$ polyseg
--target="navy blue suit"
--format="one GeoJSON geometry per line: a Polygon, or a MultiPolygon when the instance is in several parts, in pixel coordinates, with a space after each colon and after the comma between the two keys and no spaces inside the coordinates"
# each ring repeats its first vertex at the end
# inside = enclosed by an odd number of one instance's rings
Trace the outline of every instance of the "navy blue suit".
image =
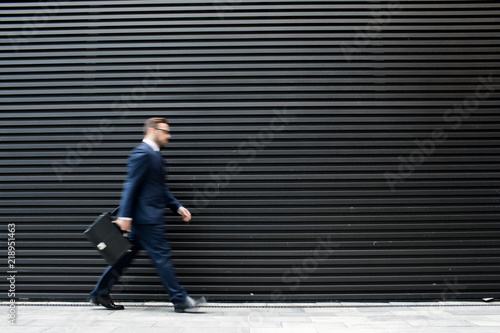
{"type": "Polygon", "coordinates": [[[127,177],[124,183],[120,207],[118,216],[133,218],[132,229],[128,237],[133,246],[132,251],[123,256],[115,265],[108,267],[101,277],[95,288],[91,293],[92,298],[109,294],[111,288],[122,274],[125,268],[129,265],[140,249],[146,249],[157,270],[158,274],[174,305],[181,304],[188,295],[184,288],[179,285],[171,259],[171,249],[166,238],[164,226],[164,209],[168,206],[175,214],[181,205],[171,193],[166,185],[167,177],[167,168],[160,153],[153,150],[150,146],[143,142],[131,152],[128,161],[127,177]]]}
{"type": "Polygon", "coordinates": [[[119,217],[129,217],[133,218],[134,224],[151,224],[164,225],[164,210],[167,206],[175,213],[181,205],[177,200],[170,192],[166,184],[167,177],[165,164],[161,155],[143,142],[142,144],[133,150],[129,157],[128,164],[128,175],[124,185],[119,213],[119,217]]]}

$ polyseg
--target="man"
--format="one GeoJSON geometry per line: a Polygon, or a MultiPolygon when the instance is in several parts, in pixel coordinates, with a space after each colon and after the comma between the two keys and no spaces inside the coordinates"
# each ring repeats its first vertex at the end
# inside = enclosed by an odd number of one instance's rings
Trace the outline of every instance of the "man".
{"type": "Polygon", "coordinates": [[[140,249],[145,249],[152,259],[162,283],[169,294],[176,312],[193,309],[205,302],[205,297],[195,300],[189,297],[185,289],[179,285],[171,258],[171,249],[165,235],[164,224],[164,209],[167,207],[182,216],[183,221],[188,222],[192,219],[190,212],[179,203],[166,186],[167,171],[165,163],[159,151],[161,147],[166,146],[171,136],[169,126],[165,118],[150,118],[145,122],[143,142],[131,152],[128,161],[127,177],[124,183],[120,207],[116,224],[123,230],[129,232],[128,237],[133,246],[131,252],[127,253],[114,265],[107,268],[98,282],[95,288],[90,294],[92,304],[101,305],[111,310],[122,310],[123,306],[114,304],[109,294],[113,285],[119,278],[140,249]]]}

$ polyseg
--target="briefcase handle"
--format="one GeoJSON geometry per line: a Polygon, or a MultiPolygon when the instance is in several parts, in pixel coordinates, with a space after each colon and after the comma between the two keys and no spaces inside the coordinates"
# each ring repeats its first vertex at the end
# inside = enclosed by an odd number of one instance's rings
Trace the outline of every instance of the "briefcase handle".
{"type": "Polygon", "coordinates": [[[110,215],[112,216],[116,216],[116,214],[118,211],[120,207],[119,205],[117,208],[112,211],[110,215]]]}
{"type": "MultiPolygon", "coordinates": [[[[119,205],[118,207],[113,210],[110,214],[110,216],[116,216],[116,214],[118,211],[120,207],[119,205]]],[[[127,237],[127,233],[123,231],[116,225],[116,226],[120,232],[124,235],[122,236],[127,237]]],[[[116,223],[113,219],[112,222],[114,224],[116,223]]]]}

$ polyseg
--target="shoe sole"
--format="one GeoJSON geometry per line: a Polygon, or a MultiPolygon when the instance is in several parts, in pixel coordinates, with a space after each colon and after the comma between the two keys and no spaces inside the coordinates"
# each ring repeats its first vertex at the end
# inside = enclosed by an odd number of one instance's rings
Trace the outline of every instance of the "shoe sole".
{"type": "Polygon", "coordinates": [[[200,309],[199,308],[198,306],[196,307],[189,308],[183,309],[175,309],[174,311],[177,313],[182,313],[186,312],[186,313],[190,312],[194,312],[200,309]]]}
{"type": "Polygon", "coordinates": [[[90,303],[93,305],[97,306],[101,306],[108,310],[124,310],[124,307],[123,306],[119,306],[119,308],[110,308],[103,305],[98,302],[96,301],[98,300],[92,299],[91,298],[90,303]]]}

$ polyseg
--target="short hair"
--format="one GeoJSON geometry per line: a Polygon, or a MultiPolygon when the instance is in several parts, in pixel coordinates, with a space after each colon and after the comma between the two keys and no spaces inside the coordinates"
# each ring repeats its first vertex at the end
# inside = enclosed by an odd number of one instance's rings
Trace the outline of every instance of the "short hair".
{"type": "Polygon", "coordinates": [[[163,123],[168,124],[167,120],[165,118],[157,117],[152,117],[154,118],[150,118],[145,121],[143,130],[145,136],[147,133],[148,128],[156,128],[157,126],[157,124],[163,123]]]}

